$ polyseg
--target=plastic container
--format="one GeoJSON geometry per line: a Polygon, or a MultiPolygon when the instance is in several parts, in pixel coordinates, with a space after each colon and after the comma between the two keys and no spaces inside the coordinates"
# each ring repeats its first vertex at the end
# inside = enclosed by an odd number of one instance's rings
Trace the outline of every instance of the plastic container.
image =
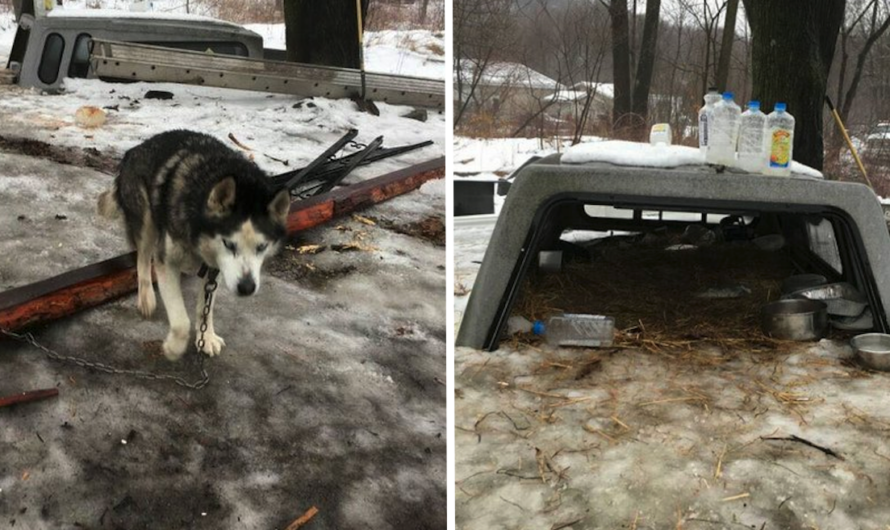
{"type": "Polygon", "coordinates": [[[700,110],[698,116],[698,131],[700,151],[704,154],[706,154],[710,137],[709,128],[713,119],[713,114],[714,106],[721,100],[721,96],[716,88],[711,87],[708,92],[704,97],[705,104],[700,110]]]}
{"type": "Polygon", "coordinates": [[[659,123],[653,125],[650,131],[650,144],[654,146],[659,144],[666,145],[671,145],[672,141],[671,129],[669,124],[665,123],[659,123]]]}
{"type": "Polygon", "coordinates": [[[738,148],[737,167],[751,173],[763,173],[766,168],[768,158],[765,147],[767,116],[760,111],[760,101],[749,101],[747,110],[740,117],[738,148]]]}
{"type": "Polygon", "coordinates": [[[595,347],[611,347],[614,337],[614,318],[606,316],[568,313],[550,317],[545,325],[539,322],[535,324],[542,324],[540,331],[536,333],[544,336],[547,343],[556,346],[595,347]]]}
{"type": "Polygon", "coordinates": [[[792,115],[787,112],[785,103],[778,102],[775,106],[775,110],[767,116],[767,123],[768,135],[767,139],[769,154],[768,162],[765,173],[769,175],[782,176],[789,176],[791,172],[791,162],[793,158],[793,138],[795,121],[792,115]]]}
{"type": "Polygon", "coordinates": [[[715,105],[712,116],[713,118],[710,124],[708,146],[706,153],[706,163],[727,166],[734,166],[736,161],[735,152],[737,144],[741,108],[735,103],[731,92],[725,92],[721,101],[715,105]]]}

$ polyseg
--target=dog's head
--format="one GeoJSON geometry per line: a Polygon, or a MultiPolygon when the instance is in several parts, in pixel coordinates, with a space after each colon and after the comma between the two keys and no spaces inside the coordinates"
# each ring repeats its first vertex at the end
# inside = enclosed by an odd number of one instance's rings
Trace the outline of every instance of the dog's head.
{"type": "Polygon", "coordinates": [[[238,185],[234,177],[226,177],[218,182],[211,190],[204,206],[205,229],[199,237],[198,246],[200,256],[207,264],[220,270],[222,281],[231,291],[241,296],[253,295],[260,287],[260,270],[265,259],[275,253],[286,232],[285,226],[290,204],[290,197],[287,189],[275,193],[263,187],[258,188],[247,184],[238,185]]]}

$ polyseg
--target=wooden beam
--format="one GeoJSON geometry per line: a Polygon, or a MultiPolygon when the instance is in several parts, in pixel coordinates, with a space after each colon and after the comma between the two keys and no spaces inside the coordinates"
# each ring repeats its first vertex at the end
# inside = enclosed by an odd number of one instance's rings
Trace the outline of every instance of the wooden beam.
{"type": "Polygon", "coordinates": [[[18,404],[32,402],[57,396],[60,391],[56,388],[28,391],[4,397],[0,397],[0,408],[18,404]]]}
{"type": "MultiPolygon", "coordinates": [[[[92,308],[136,290],[135,252],[131,252],[108,260],[76,269],[48,279],[0,293],[0,329],[15,331],[68,316],[85,309],[92,308]]],[[[439,158],[335,190],[328,193],[293,203],[286,223],[289,234],[315,227],[330,220],[412,191],[431,179],[444,178],[445,165],[444,157],[439,158]]]]}

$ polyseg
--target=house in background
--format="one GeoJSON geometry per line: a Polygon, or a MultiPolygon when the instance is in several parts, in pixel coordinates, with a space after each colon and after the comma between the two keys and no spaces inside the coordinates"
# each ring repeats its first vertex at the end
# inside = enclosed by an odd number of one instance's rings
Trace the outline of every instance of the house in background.
{"type": "Polygon", "coordinates": [[[546,113],[552,118],[561,122],[566,126],[570,127],[570,131],[560,132],[565,134],[573,130],[579,120],[586,119],[586,130],[600,123],[609,123],[610,117],[613,105],[614,85],[610,83],[592,82],[579,82],[572,86],[556,92],[545,98],[545,102],[549,104],[546,113]]]}
{"type": "Polygon", "coordinates": [[[504,62],[489,63],[483,66],[471,61],[464,60],[461,69],[455,71],[454,90],[455,109],[460,109],[467,102],[467,112],[473,114],[485,114],[498,121],[510,122],[538,112],[542,107],[548,105],[547,98],[566,89],[555,80],[529,67],[518,63],[504,62]]]}

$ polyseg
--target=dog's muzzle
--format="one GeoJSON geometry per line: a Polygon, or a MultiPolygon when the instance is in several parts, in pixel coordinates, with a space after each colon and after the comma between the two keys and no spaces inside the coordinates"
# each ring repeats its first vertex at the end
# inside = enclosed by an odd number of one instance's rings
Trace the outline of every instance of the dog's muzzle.
{"type": "Polygon", "coordinates": [[[237,285],[237,291],[240,296],[248,296],[253,294],[256,290],[256,284],[254,280],[251,276],[243,276],[239,281],[237,285]]]}

